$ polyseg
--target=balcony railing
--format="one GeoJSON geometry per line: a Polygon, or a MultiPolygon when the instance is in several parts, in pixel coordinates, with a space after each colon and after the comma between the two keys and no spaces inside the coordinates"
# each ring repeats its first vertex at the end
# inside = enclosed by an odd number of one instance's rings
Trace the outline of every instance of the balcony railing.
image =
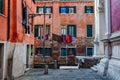
{"type": "Polygon", "coordinates": [[[94,2],[94,0],[35,0],[35,2],[55,2],[53,1],[58,2],[94,2]]]}

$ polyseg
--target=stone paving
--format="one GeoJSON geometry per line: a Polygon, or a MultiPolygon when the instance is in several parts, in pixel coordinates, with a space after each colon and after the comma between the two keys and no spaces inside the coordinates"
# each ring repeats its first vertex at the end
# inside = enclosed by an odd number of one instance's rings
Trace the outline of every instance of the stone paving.
{"type": "Polygon", "coordinates": [[[102,77],[95,72],[90,69],[83,69],[69,70],[64,70],[54,69],[56,70],[52,69],[49,69],[49,71],[48,75],[44,75],[44,70],[42,69],[33,69],[29,70],[29,71],[25,73],[25,75],[20,77],[14,80],[109,80],[105,77],[102,77]]]}

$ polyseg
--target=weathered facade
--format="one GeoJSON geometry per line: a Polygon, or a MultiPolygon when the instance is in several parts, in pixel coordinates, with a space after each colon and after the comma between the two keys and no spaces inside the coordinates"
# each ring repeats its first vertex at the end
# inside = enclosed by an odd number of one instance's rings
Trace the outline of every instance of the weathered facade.
{"type": "MultiPolygon", "coordinates": [[[[56,60],[61,61],[62,58],[63,60],[63,61],[67,59],[66,63],[72,62],[71,59],[75,60],[74,59],[74,57],[77,56],[88,56],[93,54],[93,49],[94,31],[94,1],[92,0],[74,0],[69,1],[67,0],[61,1],[63,0],[56,1],[52,1],[54,0],[48,1],[44,0],[42,1],[36,0],[36,12],[37,16],[35,18],[35,24],[34,28],[35,32],[37,32],[40,34],[35,33],[36,40],[35,41],[35,46],[36,50],[35,55],[35,64],[38,63],[38,56],[36,55],[44,55],[40,57],[43,58],[45,58],[45,61],[53,61],[54,59],[58,59],[56,60]],[[67,39],[67,35],[74,38],[73,42],[71,41],[62,41],[62,36],[64,36],[65,35],[67,39]],[[48,38],[49,39],[45,40],[43,38],[45,34],[48,34],[48,38]],[[44,49],[45,47],[47,52],[44,52],[44,49]],[[70,56],[69,56],[70,54],[75,56],[70,56]],[[69,58],[69,57],[73,57],[73,58],[69,58]],[[48,58],[49,56],[49,60],[48,58]]],[[[43,60],[41,58],[40,62],[42,63],[43,60]]]]}
{"type": "Polygon", "coordinates": [[[15,77],[17,77],[24,74],[24,73],[27,67],[28,68],[32,67],[33,61],[33,51],[34,39],[33,26],[34,22],[34,18],[29,17],[29,14],[34,14],[35,9],[35,5],[33,1],[31,0],[0,0],[0,58],[0,79],[4,80],[4,79],[8,77],[10,73],[10,68],[12,71],[11,75],[15,77]],[[9,64],[13,65],[11,69],[9,64]],[[22,21],[26,20],[26,22],[25,23],[22,21]],[[26,11],[25,9],[26,7],[26,11]],[[11,59],[11,63],[10,61],[11,59]]]}

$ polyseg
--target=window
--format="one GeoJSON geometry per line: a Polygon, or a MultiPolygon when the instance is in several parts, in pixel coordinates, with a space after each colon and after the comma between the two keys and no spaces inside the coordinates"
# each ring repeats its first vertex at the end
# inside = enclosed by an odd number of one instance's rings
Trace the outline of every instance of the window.
{"type": "Polygon", "coordinates": [[[67,29],[66,31],[67,26],[62,26],[61,29],[61,34],[63,35],[67,35],[67,29]]]}
{"type": "Polygon", "coordinates": [[[25,5],[22,9],[22,23],[25,29],[25,34],[30,34],[30,27],[31,26],[27,25],[27,7],[25,5]]]}
{"type": "Polygon", "coordinates": [[[76,37],[76,25],[69,25],[67,26],[61,26],[61,34],[63,35],[67,35],[68,33],[68,35],[76,37]]]}
{"type": "Polygon", "coordinates": [[[50,25],[46,25],[46,32],[49,36],[50,34],[50,25]]]}
{"type": "Polygon", "coordinates": [[[37,7],[37,13],[42,14],[43,14],[43,7],[37,7]]]}
{"type": "Polygon", "coordinates": [[[67,55],[72,55],[76,56],[76,48],[61,48],[61,56],[67,56],[65,55],[69,56],[67,55]]]}
{"type": "Polygon", "coordinates": [[[74,8],[72,7],[70,8],[69,9],[69,13],[74,13],[74,8]]]}
{"type": "Polygon", "coordinates": [[[61,48],[61,56],[66,56],[67,54],[67,48],[61,48]]]}
{"type": "Polygon", "coordinates": [[[67,6],[63,7],[60,7],[60,11],[59,9],[60,13],[76,13],[76,6],[67,6]]]}
{"type": "Polygon", "coordinates": [[[35,55],[42,54],[44,56],[51,56],[52,58],[52,48],[36,48],[36,50],[35,55]]]}
{"type": "Polygon", "coordinates": [[[45,48],[45,52],[44,56],[52,56],[52,48],[45,48]]]}
{"type": "Polygon", "coordinates": [[[69,13],[76,13],[76,6],[72,7],[69,7],[69,13]]]}
{"type": "Polygon", "coordinates": [[[68,48],[68,55],[72,55],[76,56],[76,48],[68,48]]]}
{"type": "Polygon", "coordinates": [[[27,7],[23,7],[22,16],[22,21],[23,25],[26,25],[27,23],[27,7]]]}
{"type": "Polygon", "coordinates": [[[74,25],[68,25],[67,28],[67,33],[68,35],[76,37],[76,26],[74,25]]]}
{"type": "Polygon", "coordinates": [[[2,1],[4,0],[0,0],[0,13],[2,13],[2,1]]]}
{"type": "Polygon", "coordinates": [[[93,48],[87,48],[87,56],[92,56],[93,54],[93,48]]]}
{"type": "Polygon", "coordinates": [[[60,7],[60,13],[67,13],[67,8],[65,7],[60,7]]]}
{"type": "Polygon", "coordinates": [[[85,13],[94,13],[94,7],[92,6],[85,6],[85,13]]]}
{"type": "Polygon", "coordinates": [[[52,7],[47,7],[46,10],[47,15],[48,14],[52,13],[52,7]]]}
{"type": "Polygon", "coordinates": [[[34,28],[34,37],[38,37],[38,31],[39,27],[36,25],[34,28]]]}
{"type": "Polygon", "coordinates": [[[37,7],[37,13],[41,14],[45,13],[49,14],[52,13],[52,7],[48,7],[44,6],[45,7],[37,7]]]}
{"type": "Polygon", "coordinates": [[[92,37],[92,25],[87,25],[87,35],[88,39],[90,37],[92,37]]]}
{"type": "Polygon", "coordinates": [[[31,45],[30,50],[30,55],[33,56],[33,45],[31,45]]]}
{"type": "Polygon", "coordinates": [[[43,39],[43,33],[44,33],[43,29],[43,25],[36,25],[34,31],[34,36],[37,37],[41,40],[43,39]]]}

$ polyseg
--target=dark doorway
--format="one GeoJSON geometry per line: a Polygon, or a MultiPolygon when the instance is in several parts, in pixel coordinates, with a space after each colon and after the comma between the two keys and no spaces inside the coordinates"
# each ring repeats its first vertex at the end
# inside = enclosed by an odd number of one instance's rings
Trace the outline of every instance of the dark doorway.
{"type": "Polygon", "coordinates": [[[29,68],[29,54],[30,48],[29,50],[29,45],[27,45],[27,49],[26,58],[26,68],[29,68]]]}
{"type": "Polygon", "coordinates": [[[4,44],[1,44],[0,42],[0,80],[2,79],[3,69],[3,60],[4,48],[4,44]]]}

